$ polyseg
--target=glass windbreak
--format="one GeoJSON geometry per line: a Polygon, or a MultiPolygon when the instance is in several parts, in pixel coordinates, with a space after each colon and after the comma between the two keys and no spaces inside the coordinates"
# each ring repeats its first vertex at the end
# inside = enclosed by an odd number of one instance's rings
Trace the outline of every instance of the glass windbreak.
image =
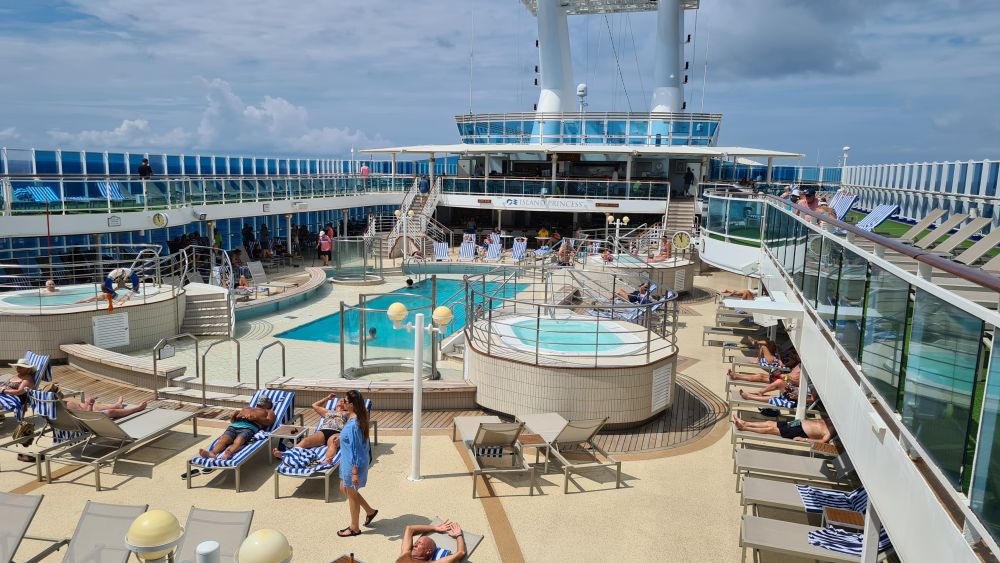
{"type": "Polygon", "coordinates": [[[835,328],[838,310],[838,289],[841,270],[842,250],[841,246],[829,240],[824,240],[817,274],[818,278],[816,298],[816,309],[819,316],[831,329],[835,328]]]}
{"type": "Polygon", "coordinates": [[[867,261],[862,256],[840,247],[843,255],[840,270],[837,301],[838,305],[835,326],[835,337],[855,361],[859,361],[861,342],[861,330],[865,299],[865,291],[867,280],[867,261]]]}
{"type": "Polygon", "coordinates": [[[911,330],[908,346],[902,410],[903,422],[912,432],[952,483],[958,488],[961,482],[966,450],[983,328],[983,321],[919,288],[914,303],[911,330]]]}
{"type": "Polygon", "coordinates": [[[760,233],[761,202],[741,199],[728,200],[729,207],[726,233],[731,236],[735,236],[753,239],[759,239],[760,233]]]}
{"type": "Polygon", "coordinates": [[[720,198],[709,198],[709,210],[706,228],[710,231],[722,234],[725,233],[726,222],[727,200],[720,198]]]}
{"type": "Polygon", "coordinates": [[[820,260],[823,247],[823,236],[807,229],[804,250],[804,267],[801,278],[796,278],[797,284],[802,292],[807,302],[815,307],[817,292],[817,284],[819,276],[820,260]]]}
{"type": "Polygon", "coordinates": [[[909,284],[879,267],[872,265],[869,290],[866,303],[861,361],[863,373],[890,406],[897,409],[901,384],[900,376],[905,346],[905,327],[909,306],[909,284]]]}
{"type": "Polygon", "coordinates": [[[1000,538],[1000,348],[994,343],[990,360],[988,378],[982,405],[982,413],[980,417],[980,433],[978,443],[978,451],[970,495],[972,509],[982,520],[994,538],[1000,538]]]}

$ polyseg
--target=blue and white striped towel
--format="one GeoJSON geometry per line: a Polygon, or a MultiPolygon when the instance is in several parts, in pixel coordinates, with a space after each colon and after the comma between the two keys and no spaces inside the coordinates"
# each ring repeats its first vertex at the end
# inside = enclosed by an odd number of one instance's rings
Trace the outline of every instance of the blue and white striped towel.
{"type": "MultiPolygon", "coordinates": [[[[810,545],[827,549],[855,557],[860,557],[862,553],[863,533],[854,533],[831,527],[808,532],[808,541],[810,545]]],[[[879,537],[878,551],[882,552],[891,547],[891,542],[884,528],[882,528],[879,537]]]]}
{"type": "Polygon", "coordinates": [[[862,486],[850,492],[818,488],[805,485],[797,485],[799,494],[804,507],[807,512],[820,513],[826,507],[848,510],[864,513],[867,507],[868,496],[866,491],[862,486]]]}
{"type": "Polygon", "coordinates": [[[0,395],[0,410],[2,410],[13,413],[17,421],[21,421],[24,413],[20,402],[17,397],[9,395],[0,395]]]}

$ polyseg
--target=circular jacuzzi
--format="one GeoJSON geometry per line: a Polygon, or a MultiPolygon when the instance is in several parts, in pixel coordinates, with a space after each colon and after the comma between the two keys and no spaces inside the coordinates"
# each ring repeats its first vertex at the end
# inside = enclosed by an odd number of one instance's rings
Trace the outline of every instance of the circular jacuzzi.
{"type": "Polygon", "coordinates": [[[572,356],[590,355],[609,356],[626,356],[643,352],[646,344],[645,335],[646,330],[626,322],[614,320],[601,320],[597,323],[593,317],[574,316],[562,318],[536,318],[524,316],[514,316],[497,321],[494,325],[494,329],[500,337],[502,343],[512,348],[531,353],[539,352],[549,355],[572,356]],[[644,335],[641,339],[635,328],[639,328],[644,335]]]}
{"type": "MultiPolygon", "coordinates": [[[[35,308],[42,307],[47,308],[65,306],[72,306],[80,303],[101,293],[101,286],[97,284],[80,284],[60,287],[55,292],[50,292],[43,288],[39,289],[21,290],[0,294],[0,305],[35,308]]],[[[132,297],[133,300],[149,297],[160,292],[159,286],[151,284],[141,284],[140,293],[132,297]]],[[[128,289],[118,289],[119,296],[124,296],[128,289]]]]}

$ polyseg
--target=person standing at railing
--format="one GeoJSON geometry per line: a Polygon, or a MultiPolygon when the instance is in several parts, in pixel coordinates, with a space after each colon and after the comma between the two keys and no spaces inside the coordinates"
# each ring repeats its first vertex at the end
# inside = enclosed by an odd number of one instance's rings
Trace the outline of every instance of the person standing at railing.
{"type": "Polygon", "coordinates": [[[360,169],[360,173],[362,180],[362,190],[366,190],[368,185],[368,180],[370,173],[370,167],[366,164],[362,164],[360,169]]]}
{"type": "Polygon", "coordinates": [[[152,173],[152,168],[150,167],[148,159],[144,158],[138,168],[137,172],[141,180],[147,180],[151,179],[152,173]]]}
{"type": "Polygon", "coordinates": [[[317,245],[319,256],[323,263],[323,267],[328,267],[332,254],[332,240],[326,231],[321,230],[318,238],[317,245]]]}

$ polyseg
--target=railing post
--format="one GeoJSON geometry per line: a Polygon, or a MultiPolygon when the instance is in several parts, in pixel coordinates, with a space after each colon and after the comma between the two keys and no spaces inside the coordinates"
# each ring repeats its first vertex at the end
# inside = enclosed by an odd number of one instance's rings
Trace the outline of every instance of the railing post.
{"type": "Polygon", "coordinates": [[[345,352],[344,341],[345,334],[344,330],[345,308],[345,302],[340,301],[340,354],[340,377],[345,379],[345,352]]]}
{"type": "Polygon", "coordinates": [[[536,324],[535,361],[535,365],[539,365],[540,332],[540,325],[541,307],[536,306],[536,324]]]}

